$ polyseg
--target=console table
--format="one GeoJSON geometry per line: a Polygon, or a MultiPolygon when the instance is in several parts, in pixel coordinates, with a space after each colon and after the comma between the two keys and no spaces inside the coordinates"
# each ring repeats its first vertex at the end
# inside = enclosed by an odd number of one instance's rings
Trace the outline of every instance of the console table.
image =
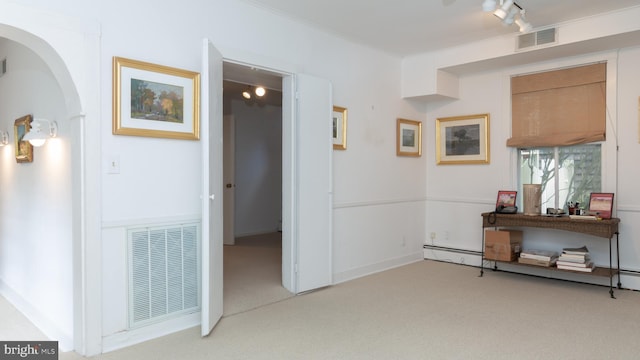
{"type": "MultiPolygon", "coordinates": [[[[542,228],[567,231],[581,233],[607,239],[609,240],[609,268],[596,268],[593,273],[575,272],[584,275],[608,276],[610,281],[610,295],[614,299],[613,282],[613,277],[617,275],[617,287],[621,289],[620,274],[619,251],[619,236],[618,227],[620,220],[617,218],[597,220],[589,219],[572,219],[567,216],[547,216],[541,215],[537,216],[525,215],[520,213],[516,214],[502,214],[493,212],[481,213],[483,218],[482,231],[482,256],[480,276],[484,273],[485,228],[492,227],[529,227],[542,228]],[[617,266],[613,268],[612,255],[613,251],[612,246],[615,234],[615,242],[617,266]]],[[[543,268],[546,269],[560,271],[569,271],[555,268],[543,268]]],[[[497,260],[494,263],[494,269],[497,269],[497,260]]],[[[516,262],[508,262],[511,264],[523,265],[516,262]]]]}

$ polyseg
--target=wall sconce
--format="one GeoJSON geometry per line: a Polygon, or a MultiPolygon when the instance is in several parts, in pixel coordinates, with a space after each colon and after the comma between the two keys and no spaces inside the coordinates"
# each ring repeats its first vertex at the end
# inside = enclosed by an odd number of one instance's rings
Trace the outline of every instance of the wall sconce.
{"type": "Polygon", "coordinates": [[[9,136],[8,131],[1,131],[0,134],[0,146],[4,146],[9,144],[9,136]]]}
{"type": "Polygon", "coordinates": [[[29,141],[34,147],[38,147],[43,145],[49,137],[57,137],[57,123],[54,121],[50,121],[46,119],[33,119],[31,123],[31,127],[30,131],[25,134],[23,138],[24,141],[29,141]],[[44,126],[48,127],[48,133],[43,130],[44,126]]]}

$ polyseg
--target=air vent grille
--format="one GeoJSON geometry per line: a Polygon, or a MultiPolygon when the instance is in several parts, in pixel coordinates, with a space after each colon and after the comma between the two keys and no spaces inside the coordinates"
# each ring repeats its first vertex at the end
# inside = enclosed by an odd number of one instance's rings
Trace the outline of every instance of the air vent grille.
{"type": "Polygon", "coordinates": [[[542,30],[528,33],[517,36],[517,50],[527,49],[532,47],[545,45],[552,44],[557,42],[557,32],[556,28],[550,28],[542,30]]]}
{"type": "Polygon", "coordinates": [[[129,253],[129,289],[130,327],[133,327],[161,320],[165,318],[198,310],[199,304],[199,242],[200,232],[199,223],[159,227],[128,229],[129,253]]]}

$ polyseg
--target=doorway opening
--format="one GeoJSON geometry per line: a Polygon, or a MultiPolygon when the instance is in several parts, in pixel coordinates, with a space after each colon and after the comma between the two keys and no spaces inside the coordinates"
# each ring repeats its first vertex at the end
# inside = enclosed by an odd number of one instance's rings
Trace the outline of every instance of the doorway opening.
{"type": "Polygon", "coordinates": [[[224,163],[223,167],[224,199],[224,245],[223,259],[224,265],[223,316],[228,316],[280,301],[294,295],[283,287],[282,274],[282,193],[283,189],[282,172],[282,118],[282,75],[238,64],[223,62],[223,141],[224,163]],[[267,93],[256,92],[257,87],[263,87],[267,93]]]}

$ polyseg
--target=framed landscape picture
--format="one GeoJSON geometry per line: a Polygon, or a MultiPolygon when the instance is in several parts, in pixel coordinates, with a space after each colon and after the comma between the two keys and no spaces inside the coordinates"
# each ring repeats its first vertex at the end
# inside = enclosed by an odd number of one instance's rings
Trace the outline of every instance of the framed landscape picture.
{"type": "Polygon", "coordinates": [[[113,134],[152,137],[198,140],[199,136],[200,78],[199,73],[133,60],[117,57],[113,57],[113,119],[112,126],[113,134]]]}
{"type": "Polygon", "coordinates": [[[27,141],[23,140],[24,136],[28,133],[31,128],[32,115],[26,115],[15,120],[14,125],[14,135],[15,157],[17,163],[25,163],[33,161],[33,148],[32,144],[27,141]]]}
{"type": "Polygon", "coordinates": [[[332,117],[333,125],[332,135],[333,139],[333,149],[338,150],[346,150],[347,123],[347,109],[343,107],[333,106],[333,113],[332,117]]]}
{"type": "Polygon", "coordinates": [[[436,119],[436,164],[488,164],[490,160],[489,153],[489,114],[472,115],[440,118],[436,119]]]}
{"type": "Polygon", "coordinates": [[[417,157],[421,156],[422,144],[422,123],[418,121],[404,119],[398,118],[396,127],[397,137],[396,152],[398,156],[410,156],[417,157]]]}

